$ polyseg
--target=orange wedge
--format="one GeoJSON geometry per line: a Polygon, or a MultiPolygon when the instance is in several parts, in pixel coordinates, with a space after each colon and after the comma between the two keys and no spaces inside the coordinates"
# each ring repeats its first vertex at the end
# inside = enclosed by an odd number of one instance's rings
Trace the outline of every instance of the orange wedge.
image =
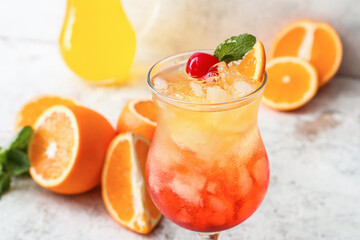
{"type": "Polygon", "coordinates": [[[248,78],[252,79],[256,82],[261,82],[263,81],[266,63],[266,57],[264,47],[261,41],[259,41],[254,45],[253,49],[248,52],[240,63],[237,67],[238,72],[244,76],[248,78]]]}
{"type": "Polygon", "coordinates": [[[343,50],[341,41],[339,36],[332,26],[324,22],[315,22],[306,19],[304,20],[300,20],[288,25],[278,33],[270,49],[269,57],[272,58],[284,56],[294,56],[303,58],[313,64],[317,70],[319,75],[319,85],[322,86],[329,82],[339,69],[342,60],[343,50]]]}
{"type": "Polygon", "coordinates": [[[108,146],[115,135],[115,130],[103,116],[87,108],[75,105],[71,106],[55,105],[41,114],[34,125],[34,134],[30,142],[28,149],[28,154],[31,164],[30,173],[33,179],[41,186],[58,193],[67,194],[75,194],[84,192],[93,188],[99,184],[101,179],[101,172],[108,146]]]}
{"type": "Polygon", "coordinates": [[[74,101],[70,99],[57,96],[45,95],[44,96],[40,96],[33,99],[26,103],[17,114],[15,122],[15,130],[17,130],[25,126],[33,126],[36,120],[41,114],[43,112],[48,108],[55,105],[63,105],[70,106],[75,105],[74,101]]]}
{"type": "Polygon", "coordinates": [[[135,232],[145,234],[151,232],[158,223],[161,218],[161,214],[153,203],[147,191],[144,176],[145,166],[145,162],[149,148],[149,141],[142,136],[128,132],[120,134],[111,142],[108,150],[102,176],[102,194],[104,203],[109,213],[118,223],[135,232]]]}
{"type": "Polygon", "coordinates": [[[136,134],[140,134],[150,141],[154,134],[156,127],[156,112],[155,105],[153,101],[149,99],[134,99],[127,102],[121,113],[117,123],[117,132],[121,133],[130,131],[136,134]]]}
{"type": "Polygon", "coordinates": [[[316,69],[309,63],[301,58],[293,57],[281,57],[273,59],[268,62],[266,70],[268,76],[267,83],[262,101],[266,106],[279,110],[293,110],[301,107],[311,100],[316,94],[318,87],[318,78],[316,69]]]}

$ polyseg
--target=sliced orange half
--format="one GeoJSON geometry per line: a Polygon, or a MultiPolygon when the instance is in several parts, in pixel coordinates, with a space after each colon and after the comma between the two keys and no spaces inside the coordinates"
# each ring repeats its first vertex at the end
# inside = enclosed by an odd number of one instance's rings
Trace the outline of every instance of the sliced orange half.
{"type": "Polygon", "coordinates": [[[55,105],[64,105],[69,106],[77,104],[72,100],[70,99],[57,96],[48,95],[44,95],[35,98],[26,103],[20,110],[17,114],[15,122],[15,130],[17,130],[25,126],[33,126],[33,125],[38,117],[48,108],[55,105]]]}
{"type": "Polygon", "coordinates": [[[266,63],[266,59],[265,50],[263,45],[261,41],[259,41],[254,45],[253,49],[248,52],[240,63],[237,67],[238,72],[247,78],[252,79],[256,82],[261,82],[263,81],[266,63]]]}
{"type": "Polygon", "coordinates": [[[112,141],[108,150],[102,176],[102,194],[104,203],[111,216],[119,223],[129,229],[139,233],[145,234],[151,232],[158,223],[161,218],[161,214],[152,201],[147,191],[144,176],[145,162],[149,148],[149,141],[142,136],[128,132],[120,134],[112,141]]]}
{"type": "Polygon", "coordinates": [[[309,63],[301,58],[293,57],[281,57],[272,59],[268,62],[266,70],[268,75],[267,81],[262,102],[269,107],[279,110],[293,110],[301,107],[311,100],[316,94],[318,87],[318,78],[316,69],[309,63]]]}
{"type": "Polygon", "coordinates": [[[34,133],[29,145],[28,154],[31,164],[30,173],[33,179],[41,186],[58,193],[67,194],[74,194],[84,192],[93,188],[100,183],[102,166],[104,162],[107,148],[111,141],[115,135],[115,130],[103,116],[87,108],[75,105],[71,106],[55,105],[41,114],[34,126],[34,133]]]}
{"type": "Polygon", "coordinates": [[[291,56],[300,57],[312,63],[317,70],[319,75],[319,85],[322,86],[329,82],[339,69],[342,60],[343,50],[341,40],[334,28],[327,23],[323,22],[316,22],[306,19],[297,21],[288,25],[277,34],[270,49],[269,57],[272,58],[286,56],[291,56]]]}
{"type": "Polygon", "coordinates": [[[134,99],[128,101],[122,111],[119,117],[117,124],[117,132],[121,133],[130,131],[136,134],[140,134],[150,141],[154,134],[156,127],[156,111],[154,102],[150,99],[134,99]]]}

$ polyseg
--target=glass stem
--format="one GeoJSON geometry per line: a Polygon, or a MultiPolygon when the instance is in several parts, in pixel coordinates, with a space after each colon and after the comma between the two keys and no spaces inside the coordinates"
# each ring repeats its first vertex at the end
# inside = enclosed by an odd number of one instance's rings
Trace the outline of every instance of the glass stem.
{"type": "Polygon", "coordinates": [[[199,235],[201,239],[202,240],[219,240],[219,237],[220,233],[218,232],[214,232],[216,233],[199,233],[199,235]]]}

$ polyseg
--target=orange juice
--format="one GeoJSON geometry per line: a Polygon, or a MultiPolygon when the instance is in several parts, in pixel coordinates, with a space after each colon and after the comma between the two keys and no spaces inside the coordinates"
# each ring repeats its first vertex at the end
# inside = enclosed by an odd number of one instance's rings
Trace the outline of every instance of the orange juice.
{"type": "Polygon", "coordinates": [[[121,83],[127,80],[135,52],[135,34],[126,17],[119,0],[105,0],[101,1],[93,0],[68,0],[67,10],[65,20],[59,41],[61,53],[66,63],[72,71],[84,79],[99,84],[108,84],[121,83]]]}

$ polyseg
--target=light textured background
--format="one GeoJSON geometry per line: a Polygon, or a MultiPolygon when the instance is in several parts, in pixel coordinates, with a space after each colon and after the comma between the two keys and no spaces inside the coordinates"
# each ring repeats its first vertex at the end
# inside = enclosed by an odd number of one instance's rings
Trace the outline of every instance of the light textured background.
{"type": "MultiPolygon", "coordinates": [[[[154,59],[172,54],[176,52],[193,49],[214,48],[227,37],[245,32],[252,33],[264,42],[265,46],[269,47],[271,41],[277,32],[288,23],[303,18],[308,18],[318,21],[328,21],[338,32],[343,42],[344,48],[344,57],[340,72],[345,75],[356,76],[360,77],[360,0],[253,0],[249,1],[241,0],[181,0],[121,0],[130,20],[139,34],[138,48],[141,55],[147,54],[147,58],[154,59]]],[[[0,37],[21,40],[41,41],[47,43],[56,43],[63,20],[66,4],[66,0],[35,0],[31,1],[17,0],[0,0],[0,37]]]]}
{"type": "MultiPolygon", "coordinates": [[[[259,123],[270,160],[271,176],[269,190],[263,204],[253,216],[238,227],[224,233],[223,239],[292,240],[324,239],[329,240],[360,240],[360,210],[359,206],[360,192],[359,184],[360,178],[360,77],[338,76],[322,89],[311,103],[300,110],[289,113],[279,113],[263,107],[260,108],[259,123]]],[[[32,0],[0,0],[0,145],[4,144],[11,138],[16,111],[29,99],[39,94],[58,94],[72,97],[103,114],[114,124],[125,102],[131,98],[149,96],[143,76],[133,76],[134,83],[121,87],[108,88],[90,86],[73,75],[64,64],[60,56],[57,45],[57,39],[64,15],[65,1],[32,0]]],[[[63,239],[76,240],[80,239],[169,240],[195,239],[194,233],[183,229],[165,219],[153,233],[147,236],[138,235],[123,228],[113,221],[104,208],[101,198],[99,188],[84,194],[73,196],[63,196],[52,193],[36,185],[31,179],[21,178],[13,182],[12,191],[3,196],[0,202],[0,240],[28,239],[32,240],[63,239]]],[[[236,22],[257,31],[265,37],[276,31],[283,22],[302,17],[294,1],[273,1],[283,3],[282,7],[264,2],[267,10],[264,14],[250,14],[253,5],[261,1],[241,1],[237,4],[238,14],[247,14],[258,22],[266,23],[269,29],[256,30],[258,25],[251,21],[240,22],[240,15],[236,22]],[[286,12],[289,18],[285,21],[276,18],[286,12]],[[294,10],[285,10],[285,6],[293,6],[294,10]],[[273,27],[271,19],[277,19],[273,27]]],[[[350,4],[350,1],[321,1],[304,1],[303,14],[316,10],[312,6],[316,5],[319,12],[332,10],[332,15],[318,15],[330,18],[336,23],[348,18],[347,13],[340,16],[342,4],[350,4]]],[[[227,25],[225,20],[221,20],[223,26],[230,28],[214,38],[185,44],[199,44],[195,48],[219,42],[233,31],[240,32],[247,30],[237,30],[235,24],[227,25]]],[[[176,29],[162,34],[177,46],[169,49],[181,50],[177,38],[171,37],[176,29]]],[[[234,1],[219,1],[228,7],[234,16],[234,1]]],[[[353,1],[347,11],[354,13],[359,1],[353,1]]],[[[191,24],[187,24],[193,33],[200,28],[191,24]]],[[[358,52],[355,43],[347,52],[358,52]]],[[[350,22],[358,23],[358,18],[353,18],[350,22]]],[[[154,40],[154,47],[160,43],[154,40]]],[[[139,59],[144,52],[138,52],[139,59]]],[[[147,44],[141,42],[143,49],[147,44]]],[[[341,24],[337,28],[343,31],[341,24]]],[[[216,1],[209,1],[210,6],[216,1]]],[[[187,18],[191,19],[190,12],[187,18]]]]}
{"type": "Polygon", "coordinates": [[[254,34],[258,39],[262,40],[267,48],[278,31],[289,23],[298,19],[307,18],[317,21],[325,21],[331,24],[338,32],[343,42],[344,48],[344,59],[340,72],[347,75],[360,76],[360,19],[359,15],[360,9],[360,1],[356,0],[250,0],[227,0],[223,1],[215,0],[146,0],[122,0],[130,19],[141,34],[139,45],[142,51],[152,55],[166,56],[177,52],[195,49],[214,48],[226,38],[246,32],[254,34]]]}

